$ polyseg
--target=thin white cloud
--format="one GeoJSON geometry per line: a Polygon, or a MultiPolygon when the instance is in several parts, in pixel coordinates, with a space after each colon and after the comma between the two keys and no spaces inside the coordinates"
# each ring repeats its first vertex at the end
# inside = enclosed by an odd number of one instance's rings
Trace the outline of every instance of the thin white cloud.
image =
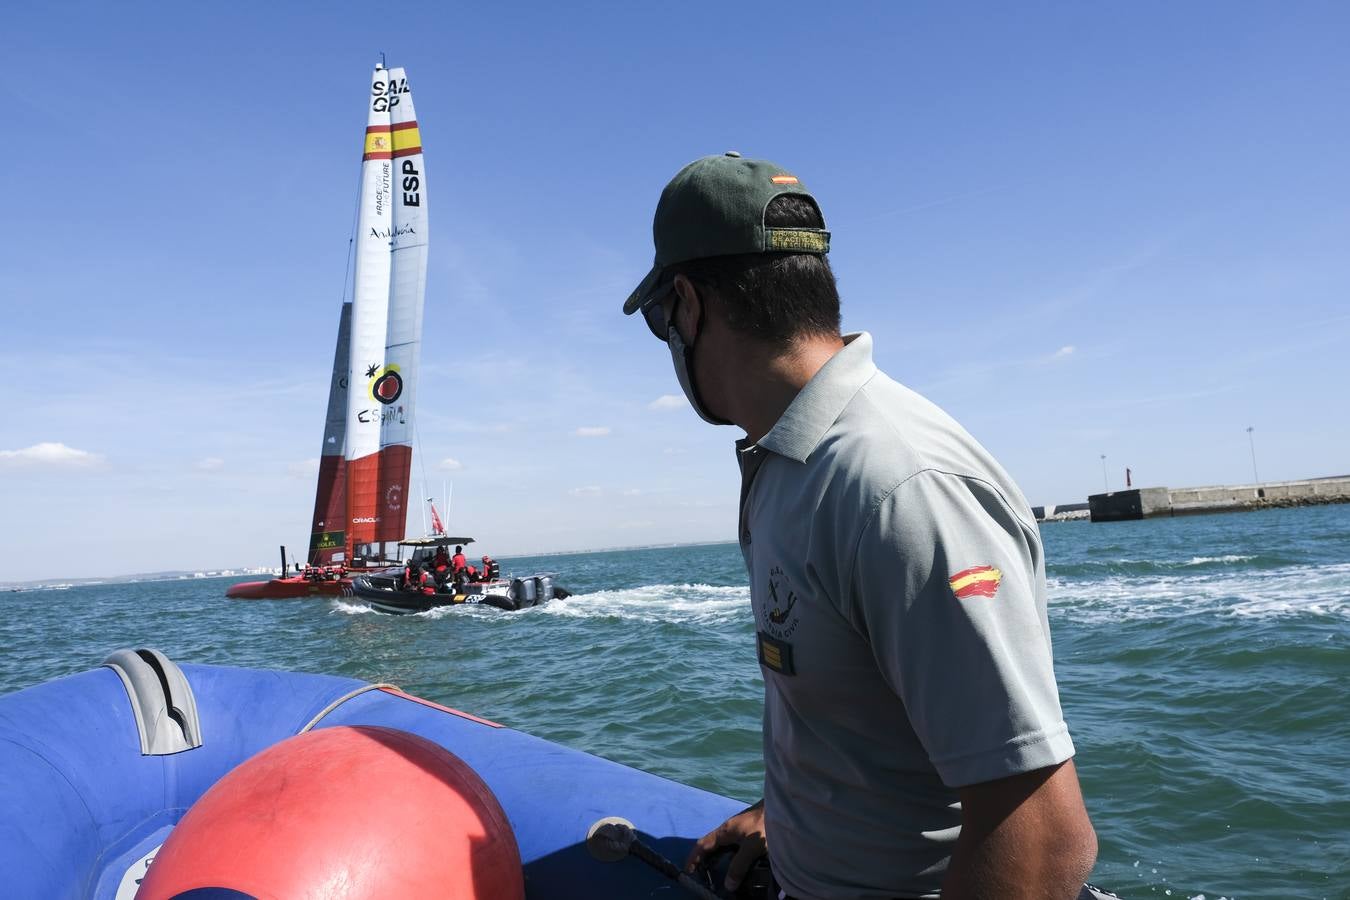
{"type": "Polygon", "coordinates": [[[1076,345],[1063,345],[1058,349],[1038,357],[1018,360],[1012,359],[993,364],[985,369],[985,374],[991,374],[1000,369],[1032,368],[1064,362],[1074,356],[1077,350],[1076,345]]]}
{"type": "Polygon", "coordinates": [[[576,487],[568,490],[568,495],[575,497],[594,497],[598,496],[602,493],[602,489],[598,486],[594,485],[576,487]]]}
{"type": "Polygon", "coordinates": [[[985,362],[963,364],[950,370],[934,380],[919,385],[920,392],[925,394],[936,393],[951,386],[988,384],[1004,377],[1008,373],[1020,370],[1030,370],[1061,362],[1074,356],[1077,351],[1076,345],[1065,345],[1052,352],[1032,357],[1012,357],[998,358],[985,362]]]}
{"type": "Polygon", "coordinates": [[[458,471],[463,469],[463,465],[459,460],[449,457],[447,457],[438,464],[438,468],[442,471],[458,471]]]}
{"type": "Polygon", "coordinates": [[[318,473],[320,466],[320,458],[311,458],[301,461],[292,463],[287,466],[287,473],[290,477],[297,478],[309,478],[314,476],[318,473]]]}
{"type": "Polygon", "coordinates": [[[73,448],[59,442],[42,442],[23,449],[11,450],[0,450],[0,466],[13,467],[35,467],[86,468],[98,465],[104,461],[101,455],[73,448]]]}
{"type": "Polygon", "coordinates": [[[204,472],[217,471],[223,468],[226,462],[222,459],[217,457],[208,457],[200,460],[196,463],[195,468],[204,472]]]}
{"type": "Polygon", "coordinates": [[[591,426],[589,427],[579,427],[572,433],[576,436],[581,437],[601,437],[610,435],[612,429],[607,426],[591,426]]]}
{"type": "Polygon", "coordinates": [[[656,411],[661,411],[678,409],[687,407],[689,404],[684,395],[666,394],[657,398],[648,405],[648,409],[656,411]]]}

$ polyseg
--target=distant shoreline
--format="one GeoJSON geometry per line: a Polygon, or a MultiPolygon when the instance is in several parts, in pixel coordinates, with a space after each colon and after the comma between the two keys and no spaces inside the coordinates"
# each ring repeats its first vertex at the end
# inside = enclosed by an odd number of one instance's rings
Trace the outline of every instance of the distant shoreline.
{"type": "MultiPolygon", "coordinates": [[[[279,575],[276,567],[251,566],[201,570],[169,570],[158,572],[105,575],[77,578],[59,576],[21,581],[0,582],[0,594],[46,590],[59,590],[104,584],[124,584],[145,582],[190,581],[246,577],[271,578],[279,575]]],[[[528,558],[572,556],[590,554],[717,546],[737,543],[732,539],[705,541],[660,543],[643,545],[509,554],[499,557],[503,561],[528,558]]]]}

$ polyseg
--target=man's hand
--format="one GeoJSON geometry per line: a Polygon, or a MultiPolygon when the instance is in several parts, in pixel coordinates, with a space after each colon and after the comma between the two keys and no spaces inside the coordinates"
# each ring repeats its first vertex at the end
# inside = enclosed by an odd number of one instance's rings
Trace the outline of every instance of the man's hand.
{"type": "Polygon", "coordinates": [[[1070,760],[1060,765],[959,789],[962,806],[962,827],[942,888],[943,900],[1024,900],[1066,900],[1077,896],[1096,859],[1096,838],[1083,803],[1074,765],[1070,760]]]}
{"type": "Polygon", "coordinates": [[[764,829],[763,799],[749,808],[725,821],[722,825],[696,842],[685,862],[685,872],[692,875],[699,865],[719,848],[733,846],[737,848],[724,881],[724,888],[729,891],[734,891],[745,877],[756,860],[767,853],[767,844],[764,829]]]}

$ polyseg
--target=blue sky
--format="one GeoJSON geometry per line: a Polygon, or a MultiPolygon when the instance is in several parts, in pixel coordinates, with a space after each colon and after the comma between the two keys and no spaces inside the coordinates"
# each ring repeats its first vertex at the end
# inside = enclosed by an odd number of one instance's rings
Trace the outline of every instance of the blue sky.
{"type": "Polygon", "coordinates": [[[358,167],[366,77],[381,50],[410,73],[426,149],[432,222],[416,480],[454,481],[450,521],[497,554],[732,538],[736,514],[735,429],[706,427],[681,403],[666,351],[618,307],[651,262],[650,215],[662,185],[687,160],[729,149],[780,161],[816,192],[831,228],[846,328],[872,331],[881,368],[945,406],[1003,461],[1034,503],[1077,501],[1103,486],[1102,453],[1114,488],[1129,464],[1138,483],[1176,486],[1251,480],[1246,426],[1253,425],[1262,480],[1348,472],[1350,153],[1350,8],[1342,4],[397,4],[231,4],[142,7],[53,3],[6,9],[0,184],[8,201],[0,226],[0,364],[9,402],[0,424],[0,580],[255,564],[306,541],[358,167]]]}

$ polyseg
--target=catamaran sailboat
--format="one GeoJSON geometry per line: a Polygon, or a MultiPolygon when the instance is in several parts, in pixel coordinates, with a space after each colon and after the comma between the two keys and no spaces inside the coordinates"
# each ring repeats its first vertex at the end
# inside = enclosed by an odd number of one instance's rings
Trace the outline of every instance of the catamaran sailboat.
{"type": "Polygon", "coordinates": [[[344,301],[340,316],[309,547],[304,568],[290,574],[283,547],[281,578],[238,584],[226,591],[229,597],[248,599],[351,595],[351,574],[378,571],[397,565],[397,544],[405,537],[418,363],[422,327],[427,259],[428,213],[424,155],[411,92],[405,70],[377,65],[370,80],[356,234],[352,299],[344,301]]]}

